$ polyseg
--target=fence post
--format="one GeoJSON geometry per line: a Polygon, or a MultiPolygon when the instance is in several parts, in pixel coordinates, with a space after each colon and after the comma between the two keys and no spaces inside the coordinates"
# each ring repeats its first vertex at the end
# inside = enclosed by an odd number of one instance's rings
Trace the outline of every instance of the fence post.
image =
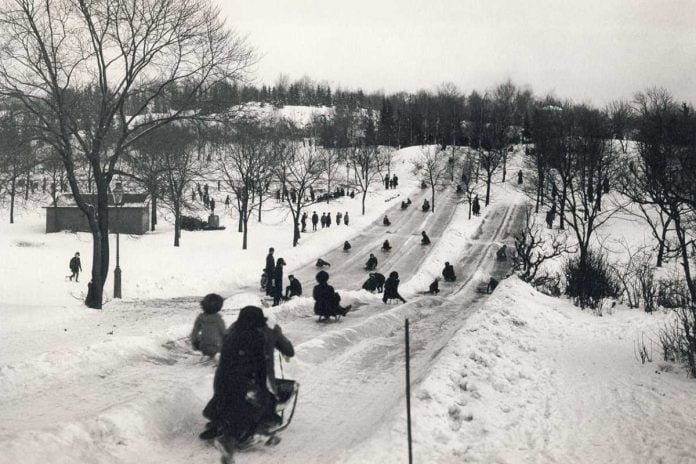
{"type": "Polygon", "coordinates": [[[405,319],[405,356],[406,370],[405,368],[406,376],[406,398],[407,420],[408,448],[408,460],[409,464],[412,464],[413,460],[412,453],[412,442],[411,419],[410,389],[410,351],[409,328],[409,320],[405,319]]]}

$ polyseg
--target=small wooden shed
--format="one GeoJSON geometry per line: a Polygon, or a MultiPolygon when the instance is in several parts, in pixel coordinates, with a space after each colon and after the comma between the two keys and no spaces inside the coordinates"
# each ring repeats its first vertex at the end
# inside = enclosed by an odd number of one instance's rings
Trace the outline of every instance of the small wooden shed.
{"type": "MultiPolygon", "coordinates": [[[[149,230],[150,210],[149,194],[140,193],[123,193],[123,205],[117,207],[111,203],[113,199],[109,194],[109,229],[112,234],[116,232],[139,235],[145,234],[149,230]]],[[[54,206],[44,207],[46,211],[46,233],[58,232],[66,230],[71,231],[90,232],[89,224],[84,214],[78,207],[75,202],[72,194],[63,194],[58,197],[54,206]]],[[[96,195],[83,195],[88,204],[96,204],[96,195]]]]}

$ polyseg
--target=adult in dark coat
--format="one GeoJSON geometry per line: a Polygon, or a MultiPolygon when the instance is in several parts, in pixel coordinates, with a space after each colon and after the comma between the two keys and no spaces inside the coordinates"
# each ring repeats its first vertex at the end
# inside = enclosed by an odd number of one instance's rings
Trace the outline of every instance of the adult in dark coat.
{"type": "Polygon", "coordinates": [[[348,226],[349,224],[349,217],[348,212],[346,212],[343,217],[344,225],[348,226]]]}
{"type": "Polygon", "coordinates": [[[476,195],[473,200],[473,202],[472,209],[475,216],[479,216],[480,214],[480,204],[479,200],[478,195],[476,195]]]}
{"type": "Polygon", "coordinates": [[[301,232],[306,232],[307,220],[308,216],[306,212],[304,212],[301,218],[301,232]]]}
{"type": "Polygon", "coordinates": [[[427,212],[430,211],[430,204],[428,200],[426,199],[425,198],[422,206],[422,210],[423,212],[427,212]]]}
{"type": "Polygon", "coordinates": [[[392,178],[392,181],[394,188],[398,187],[398,178],[396,174],[394,174],[392,178]]]}
{"type": "Polygon", "coordinates": [[[366,269],[371,271],[376,269],[378,263],[377,258],[373,255],[375,254],[370,254],[368,261],[366,263],[366,269]]]}
{"type": "Polygon", "coordinates": [[[391,223],[387,215],[385,215],[383,219],[383,225],[386,226],[390,226],[391,224],[391,223]]]}
{"type": "Polygon", "coordinates": [[[523,173],[520,169],[520,171],[518,171],[518,178],[517,182],[519,185],[523,184],[523,173]]]}
{"type": "Polygon", "coordinates": [[[259,425],[265,423],[271,425],[279,423],[275,413],[276,395],[274,368],[274,350],[278,349],[284,355],[290,357],[294,355],[294,350],[290,341],[283,335],[280,327],[276,325],[273,329],[267,326],[263,312],[259,307],[247,306],[240,311],[237,321],[231,326],[224,340],[214,381],[214,394],[202,413],[210,422],[207,430],[199,436],[203,439],[211,439],[222,434],[221,441],[228,451],[234,450],[235,446],[251,438],[259,425]]]}
{"type": "Polygon", "coordinates": [[[327,223],[326,217],[326,213],[322,213],[322,215],[320,219],[322,229],[323,228],[325,228],[327,223]]]}
{"type": "Polygon", "coordinates": [[[274,248],[269,248],[268,254],[266,258],[266,262],[265,269],[267,278],[266,287],[266,293],[269,297],[273,295],[273,277],[275,273],[275,261],[273,256],[274,248]]]}
{"type": "Polygon", "coordinates": [[[283,258],[279,258],[276,263],[274,275],[273,276],[274,284],[273,299],[274,297],[273,306],[277,306],[282,298],[283,294],[283,266],[286,264],[283,258]]]}
{"type": "Polygon", "coordinates": [[[285,298],[288,299],[294,296],[302,296],[302,287],[300,282],[293,275],[289,275],[289,284],[286,288],[286,293],[285,298]]]}
{"type": "Polygon", "coordinates": [[[390,185],[390,178],[388,174],[384,176],[384,179],[385,189],[389,189],[390,185]]]}
{"type": "Polygon", "coordinates": [[[385,304],[391,299],[398,299],[405,303],[407,301],[398,293],[399,277],[397,272],[394,271],[390,273],[389,277],[386,281],[384,287],[384,292],[382,300],[385,304]]]}
{"type": "Polygon", "coordinates": [[[373,272],[375,273],[370,273],[370,277],[374,280],[376,286],[376,290],[381,294],[384,290],[384,286],[386,279],[384,275],[378,272],[373,272]]]}
{"type": "Polygon", "coordinates": [[[422,231],[421,236],[422,234],[421,244],[424,245],[429,245],[431,242],[428,236],[425,231],[422,231]]]}
{"type": "Polygon", "coordinates": [[[382,249],[384,251],[390,251],[392,247],[391,246],[388,240],[386,240],[383,242],[382,249]]]}
{"type": "Polygon", "coordinates": [[[442,272],[443,277],[445,281],[449,282],[453,282],[456,281],[456,277],[453,266],[448,262],[445,262],[444,268],[442,272]]]}
{"type": "Polygon", "coordinates": [[[319,217],[316,212],[313,212],[312,219],[311,217],[312,223],[313,231],[316,231],[317,229],[317,225],[319,221],[319,217]]]}
{"type": "Polygon", "coordinates": [[[328,212],[326,218],[326,227],[329,228],[331,226],[332,222],[331,214],[332,213],[328,212]]]}
{"type": "Polygon", "coordinates": [[[76,252],[73,258],[69,262],[69,268],[72,273],[72,275],[68,277],[72,281],[74,277],[76,282],[79,282],[79,274],[82,270],[81,266],[80,253],[76,252]]]}
{"type": "Polygon", "coordinates": [[[340,297],[331,285],[328,284],[329,274],[325,271],[321,271],[315,276],[318,283],[313,290],[313,297],[315,301],[314,308],[314,313],[319,316],[319,320],[327,320],[333,316],[345,316],[352,306],[340,307],[340,297]]]}

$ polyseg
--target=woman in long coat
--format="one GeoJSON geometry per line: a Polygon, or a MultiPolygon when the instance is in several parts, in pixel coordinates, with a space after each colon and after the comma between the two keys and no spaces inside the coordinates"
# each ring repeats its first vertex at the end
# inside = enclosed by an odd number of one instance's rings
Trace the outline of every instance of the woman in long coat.
{"type": "Polygon", "coordinates": [[[274,285],[273,297],[274,299],[273,306],[277,306],[282,298],[283,294],[283,266],[286,264],[283,258],[279,258],[276,263],[273,277],[274,285]]]}

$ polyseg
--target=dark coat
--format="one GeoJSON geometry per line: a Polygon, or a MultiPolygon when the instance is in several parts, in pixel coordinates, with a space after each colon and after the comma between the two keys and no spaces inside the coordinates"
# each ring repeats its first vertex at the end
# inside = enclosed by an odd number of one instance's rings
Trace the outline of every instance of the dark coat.
{"type": "Polygon", "coordinates": [[[448,282],[455,281],[456,277],[453,266],[451,265],[446,265],[442,272],[443,278],[448,282]]]}
{"type": "Polygon", "coordinates": [[[273,276],[273,275],[275,271],[275,260],[272,254],[269,253],[266,258],[266,264],[265,269],[268,276],[273,276]]]}
{"type": "Polygon", "coordinates": [[[73,257],[70,261],[69,263],[69,267],[72,272],[82,271],[80,258],[78,257],[73,257]]]}
{"type": "Polygon", "coordinates": [[[366,268],[370,270],[375,269],[377,266],[378,262],[376,258],[377,257],[371,256],[366,263],[366,268]]]}
{"type": "Polygon", "coordinates": [[[283,274],[283,265],[275,266],[275,270],[273,275],[275,295],[282,296],[283,274]]]}
{"type": "Polygon", "coordinates": [[[400,281],[398,278],[394,278],[390,277],[385,281],[384,288],[383,301],[387,302],[386,301],[390,299],[397,299],[405,301],[398,292],[398,288],[400,281]]]}
{"type": "Polygon", "coordinates": [[[319,216],[315,213],[314,212],[311,219],[313,224],[317,224],[319,220],[319,216]]]}
{"type": "Polygon", "coordinates": [[[329,316],[335,316],[341,314],[339,303],[340,299],[332,286],[325,282],[322,282],[315,286],[313,290],[313,297],[315,301],[314,308],[314,312],[316,315],[328,317],[329,316]]]}
{"type": "Polygon", "coordinates": [[[290,280],[289,289],[290,287],[290,296],[301,296],[302,294],[302,288],[301,284],[298,279],[294,278],[290,280]]]}

